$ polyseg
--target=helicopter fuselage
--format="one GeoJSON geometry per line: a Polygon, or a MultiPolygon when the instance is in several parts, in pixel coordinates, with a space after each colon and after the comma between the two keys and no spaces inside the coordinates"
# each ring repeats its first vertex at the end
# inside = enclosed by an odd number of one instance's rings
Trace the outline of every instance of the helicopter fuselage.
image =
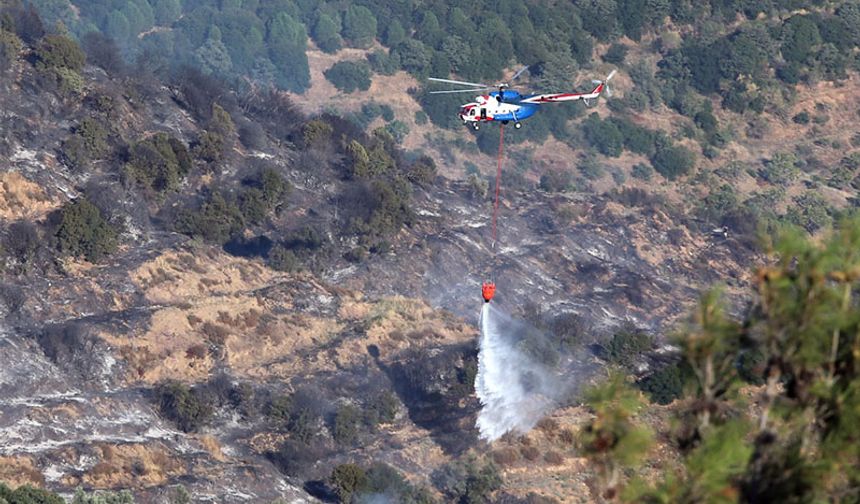
{"type": "Polygon", "coordinates": [[[514,90],[505,90],[502,96],[502,100],[498,100],[499,92],[494,92],[476,97],[474,102],[463,105],[458,114],[459,118],[465,123],[477,123],[483,121],[501,121],[505,122],[512,121],[517,123],[530,117],[537,112],[538,104],[526,103],[520,101],[531,96],[523,96],[514,90]]]}

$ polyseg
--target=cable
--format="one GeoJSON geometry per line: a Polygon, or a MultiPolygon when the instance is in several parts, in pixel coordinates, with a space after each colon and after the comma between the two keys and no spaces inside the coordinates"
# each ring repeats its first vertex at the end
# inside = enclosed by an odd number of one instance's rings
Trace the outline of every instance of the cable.
{"type": "Polygon", "coordinates": [[[501,172],[503,153],[504,129],[504,125],[500,123],[500,135],[498,152],[497,167],[494,208],[492,219],[492,247],[495,252],[496,238],[497,218],[499,203],[501,172]]]}

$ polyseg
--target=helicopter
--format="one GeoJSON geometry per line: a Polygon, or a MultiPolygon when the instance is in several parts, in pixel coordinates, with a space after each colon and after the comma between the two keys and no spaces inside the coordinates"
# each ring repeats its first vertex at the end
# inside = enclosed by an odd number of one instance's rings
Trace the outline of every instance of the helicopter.
{"type": "Polygon", "coordinates": [[[612,96],[608,83],[618,71],[614,70],[603,80],[595,80],[591,82],[597,86],[590,92],[582,93],[570,92],[564,93],[530,94],[524,95],[510,88],[510,82],[514,80],[530,67],[526,66],[515,73],[510,81],[492,85],[430,77],[430,81],[466,86],[470,88],[450,90],[433,91],[429,94],[439,94],[487,91],[491,89],[499,89],[487,94],[476,96],[475,101],[461,106],[457,115],[467,126],[470,122],[475,130],[480,129],[480,122],[500,121],[503,125],[513,121],[516,129],[522,128],[521,122],[535,114],[541,104],[583,100],[588,106],[605,91],[608,96],[612,96]]]}

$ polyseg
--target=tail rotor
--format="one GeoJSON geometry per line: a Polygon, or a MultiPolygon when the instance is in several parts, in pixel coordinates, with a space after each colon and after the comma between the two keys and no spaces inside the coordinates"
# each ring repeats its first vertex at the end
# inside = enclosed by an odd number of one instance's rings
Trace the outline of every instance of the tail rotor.
{"type": "Polygon", "coordinates": [[[603,90],[605,91],[608,97],[613,97],[613,92],[609,85],[609,81],[617,74],[617,70],[613,70],[604,80],[593,80],[592,83],[596,85],[604,84],[603,90]]]}

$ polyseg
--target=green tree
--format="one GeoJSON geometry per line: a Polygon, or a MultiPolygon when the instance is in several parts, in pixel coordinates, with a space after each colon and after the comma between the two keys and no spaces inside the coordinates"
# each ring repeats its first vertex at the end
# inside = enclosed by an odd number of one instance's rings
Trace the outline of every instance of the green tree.
{"type": "Polygon", "coordinates": [[[667,141],[657,142],[657,147],[655,153],[651,158],[652,164],[656,171],[670,180],[673,180],[680,176],[686,175],[693,168],[695,161],[693,153],[683,146],[676,146],[667,141]]]}
{"type": "Polygon", "coordinates": [[[118,492],[108,491],[97,491],[90,493],[86,492],[80,487],[76,489],[73,499],[70,504],[135,504],[135,500],[133,494],[127,490],[123,490],[118,492]]]}
{"type": "Polygon", "coordinates": [[[383,43],[390,48],[394,47],[406,40],[406,33],[401,23],[395,19],[386,27],[383,43]]]}
{"type": "Polygon", "coordinates": [[[310,75],[306,53],[307,35],[306,29],[302,24],[285,12],[281,12],[268,22],[266,39],[269,57],[275,68],[277,85],[295,92],[303,92],[310,84],[310,75]]]}
{"type": "Polygon", "coordinates": [[[171,24],[179,18],[182,12],[179,0],[154,0],[152,3],[155,17],[155,21],[158,25],[167,26],[171,24]]]}
{"type": "Polygon", "coordinates": [[[393,49],[393,53],[398,57],[404,70],[418,76],[423,75],[429,68],[431,61],[431,57],[429,51],[420,41],[412,39],[408,39],[393,49]]]}
{"type": "Polygon", "coordinates": [[[349,42],[353,47],[366,48],[372,44],[377,32],[377,21],[372,12],[367,7],[356,5],[350,5],[344,14],[342,34],[349,42]]]}
{"type": "Polygon", "coordinates": [[[220,31],[216,31],[218,27],[214,27],[211,31],[213,35],[208,38],[204,44],[194,51],[194,57],[200,69],[207,74],[228,75],[233,65],[232,61],[226,46],[221,40],[220,31]]]}
{"type": "Polygon", "coordinates": [[[821,36],[816,23],[812,20],[811,16],[797,15],[790,18],[783,26],[783,42],[781,48],[782,55],[786,60],[800,63],[805,62],[812,53],[814,48],[822,42],[821,36]]]}
{"type": "Polygon", "coordinates": [[[342,40],[340,36],[338,23],[329,15],[321,13],[312,31],[313,39],[319,48],[328,53],[333,53],[338,51],[342,46],[342,40]]]}
{"type": "Polygon", "coordinates": [[[371,84],[371,74],[369,66],[366,62],[360,61],[340,61],[324,72],[324,76],[338,89],[344,92],[349,93],[359,90],[365,91],[369,89],[371,84]]]}
{"type": "Polygon", "coordinates": [[[122,43],[128,40],[131,35],[131,30],[129,22],[125,15],[122,12],[114,10],[108,15],[104,29],[105,33],[111,38],[122,43]]]}
{"type": "Polygon", "coordinates": [[[579,448],[595,469],[597,498],[611,500],[617,496],[622,485],[622,477],[624,469],[635,465],[647,452],[650,446],[652,435],[648,429],[637,424],[635,417],[644,405],[644,401],[640,392],[630,387],[623,376],[613,372],[606,381],[588,390],[585,397],[586,403],[595,416],[580,429],[577,441],[579,448]]]}
{"type": "Polygon", "coordinates": [[[47,35],[40,42],[36,50],[36,57],[38,58],[37,67],[44,69],[53,69],[64,68],[74,72],[79,72],[83,67],[86,61],[86,55],[77,43],[71,38],[61,35],[47,35]]]}
{"type": "Polygon", "coordinates": [[[612,157],[618,157],[622,152],[624,142],[624,138],[621,132],[614,122],[607,120],[601,120],[597,113],[592,113],[583,123],[583,131],[584,135],[591,145],[596,148],[602,154],[612,157]]]}

